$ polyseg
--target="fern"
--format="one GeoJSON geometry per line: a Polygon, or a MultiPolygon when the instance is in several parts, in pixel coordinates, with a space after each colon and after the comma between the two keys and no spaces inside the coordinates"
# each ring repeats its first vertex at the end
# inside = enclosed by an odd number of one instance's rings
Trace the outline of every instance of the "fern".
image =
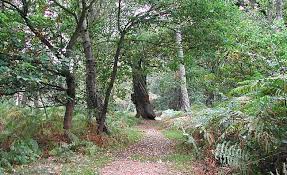
{"type": "Polygon", "coordinates": [[[242,82],[238,88],[234,89],[232,93],[241,96],[232,98],[229,102],[215,108],[210,108],[196,109],[192,114],[188,122],[185,120],[176,120],[177,128],[182,128],[183,132],[186,136],[187,142],[191,144],[197,153],[207,154],[212,149],[216,159],[224,166],[228,166],[235,170],[240,170],[243,175],[252,170],[248,168],[249,164],[256,167],[258,163],[266,161],[264,157],[269,157],[280,150],[281,143],[284,140],[287,129],[285,126],[287,122],[286,118],[287,110],[286,104],[287,98],[287,79],[286,75],[278,74],[268,77],[262,78],[255,80],[250,80],[242,82]]]}
{"type": "MultiPolygon", "coordinates": [[[[287,175],[287,170],[286,163],[283,163],[282,171],[282,175],[287,175]]],[[[278,169],[276,169],[276,174],[275,174],[271,172],[269,173],[272,175],[281,175],[278,171],[278,169]]]]}
{"type": "Polygon", "coordinates": [[[287,75],[282,74],[278,74],[273,76],[262,78],[263,79],[251,80],[247,80],[238,84],[242,86],[240,86],[231,91],[232,94],[239,94],[258,95],[260,98],[260,96],[269,95],[273,96],[274,95],[280,96],[284,98],[286,98],[287,90],[287,75]]]}
{"type": "Polygon", "coordinates": [[[223,165],[231,167],[234,169],[239,169],[243,172],[245,172],[247,171],[246,162],[250,159],[248,153],[240,148],[238,144],[233,144],[229,141],[225,141],[217,145],[216,148],[214,152],[215,158],[223,165]]]}

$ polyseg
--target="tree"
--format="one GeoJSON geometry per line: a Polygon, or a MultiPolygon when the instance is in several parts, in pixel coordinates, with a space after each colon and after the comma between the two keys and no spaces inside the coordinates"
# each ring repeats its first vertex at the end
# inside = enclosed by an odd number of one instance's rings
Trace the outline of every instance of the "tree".
{"type": "Polygon", "coordinates": [[[95,6],[92,7],[90,13],[86,18],[83,23],[82,28],[82,39],[85,56],[86,76],[86,101],[88,113],[88,122],[91,124],[92,117],[97,117],[97,122],[99,122],[99,115],[101,111],[102,107],[102,101],[98,94],[97,93],[96,72],[96,62],[93,51],[93,47],[92,42],[89,31],[88,24],[92,24],[95,20],[98,20],[98,17],[100,13],[100,11],[99,7],[95,6]]]}
{"type": "Polygon", "coordinates": [[[283,20],[283,6],[284,8],[283,0],[276,0],[275,3],[276,15],[275,19],[278,20],[283,20]]]}
{"type": "Polygon", "coordinates": [[[184,62],[184,55],[182,43],[182,36],[181,32],[179,28],[177,28],[175,33],[176,35],[176,40],[178,51],[179,66],[178,75],[180,83],[180,106],[181,110],[186,111],[190,108],[189,96],[188,93],[187,89],[186,76],[184,62]]]}
{"type": "Polygon", "coordinates": [[[145,119],[155,119],[156,116],[152,106],[150,102],[149,96],[147,88],[146,76],[145,72],[143,68],[143,59],[141,58],[134,60],[132,64],[132,74],[133,90],[133,94],[131,94],[131,98],[136,107],[137,114],[136,115],[137,117],[141,116],[145,119]]]}
{"type": "MultiPolygon", "coordinates": [[[[136,28],[139,24],[148,23],[152,21],[165,14],[165,12],[161,11],[165,4],[166,3],[143,4],[148,6],[141,12],[134,11],[131,15],[129,11],[124,14],[127,15],[123,20],[122,15],[122,1],[118,0],[117,11],[117,19],[116,21],[119,38],[117,42],[116,50],[114,55],[113,66],[112,71],[110,76],[110,80],[108,84],[106,89],[104,102],[100,117],[100,124],[98,128],[98,132],[101,133],[104,131],[105,122],[106,120],[106,116],[108,109],[109,100],[116,78],[118,67],[118,65],[119,59],[121,55],[121,51],[123,47],[125,38],[128,33],[132,30],[135,30],[136,28]],[[120,22],[125,21],[122,23],[120,22]]],[[[128,4],[124,4],[126,5],[124,6],[129,8],[128,4]]],[[[127,9],[130,10],[132,9],[127,9]]]]}
{"type": "Polygon", "coordinates": [[[66,8],[65,6],[54,0],[52,1],[55,5],[66,13],[72,16],[76,22],[75,30],[70,34],[68,41],[65,46],[61,46],[61,43],[56,45],[61,47],[58,49],[50,40],[47,33],[45,33],[40,29],[37,28],[35,24],[36,23],[31,20],[31,16],[28,12],[36,9],[31,9],[32,5],[31,6],[31,1],[22,0],[22,8],[21,8],[9,1],[0,0],[6,4],[19,14],[23,20],[25,24],[35,36],[39,39],[41,43],[47,47],[52,55],[52,59],[57,59],[60,63],[61,67],[57,70],[52,70],[56,74],[61,76],[65,78],[66,88],[66,102],[65,107],[66,107],[64,119],[64,127],[66,135],[69,136],[68,132],[71,127],[72,123],[73,112],[75,104],[76,88],[75,77],[71,68],[70,61],[71,63],[72,50],[77,42],[77,40],[81,33],[81,29],[85,20],[88,10],[93,6],[94,0],[89,3],[83,0],[80,8],[80,12],[77,14],[73,13],[70,9],[66,8]]]}

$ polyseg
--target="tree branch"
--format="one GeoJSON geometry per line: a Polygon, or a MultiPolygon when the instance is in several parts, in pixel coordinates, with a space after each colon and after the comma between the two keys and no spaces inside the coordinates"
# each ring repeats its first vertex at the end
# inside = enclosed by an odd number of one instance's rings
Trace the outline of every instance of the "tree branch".
{"type": "Polygon", "coordinates": [[[56,0],[52,0],[52,2],[53,2],[59,7],[65,11],[66,13],[71,15],[72,16],[73,16],[76,21],[77,24],[78,22],[78,18],[76,14],[77,13],[72,12],[72,11],[61,4],[57,1],[56,0]]]}
{"type": "Polygon", "coordinates": [[[85,20],[88,9],[90,8],[95,1],[95,0],[92,1],[89,6],[85,6],[87,5],[85,0],[82,0],[82,9],[81,14],[76,27],[75,32],[74,30],[73,34],[66,47],[66,51],[65,56],[69,56],[70,55],[70,51],[76,43],[79,36],[81,32],[81,30],[84,20],[85,20]]]}
{"type": "Polygon", "coordinates": [[[40,39],[41,42],[49,48],[49,50],[53,52],[56,56],[56,57],[60,58],[60,54],[51,43],[48,39],[46,39],[44,35],[33,26],[31,21],[30,20],[27,16],[28,9],[28,5],[26,1],[24,0],[22,0],[23,6],[23,11],[17,7],[17,6],[10,2],[6,0],[1,0],[5,3],[9,5],[15,9],[20,15],[24,20],[26,24],[29,28],[35,35],[36,37],[40,39]]]}
{"type": "Polygon", "coordinates": [[[48,83],[47,83],[40,81],[39,83],[47,86],[52,87],[55,89],[53,90],[62,91],[66,91],[67,89],[61,86],[55,85],[48,83]]]}
{"type": "Polygon", "coordinates": [[[120,26],[120,22],[121,10],[121,0],[118,0],[118,6],[117,19],[117,24],[118,30],[121,34],[122,32],[122,30],[120,26]]]}
{"type": "Polygon", "coordinates": [[[24,90],[17,90],[12,92],[6,93],[0,90],[0,97],[6,95],[6,96],[10,96],[20,92],[27,92],[24,90]]]}

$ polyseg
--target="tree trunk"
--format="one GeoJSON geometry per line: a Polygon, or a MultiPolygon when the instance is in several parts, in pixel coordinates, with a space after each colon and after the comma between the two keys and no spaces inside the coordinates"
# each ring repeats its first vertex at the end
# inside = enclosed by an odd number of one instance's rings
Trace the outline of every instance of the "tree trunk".
{"type": "Polygon", "coordinates": [[[5,9],[5,8],[4,4],[5,6],[4,1],[2,1],[0,5],[0,9],[1,9],[3,13],[5,9]]]}
{"type": "Polygon", "coordinates": [[[22,92],[18,92],[17,94],[16,92],[15,99],[15,104],[16,106],[20,106],[21,105],[22,97],[23,93],[22,92]]]}
{"type": "Polygon", "coordinates": [[[143,73],[141,62],[140,60],[139,62],[134,64],[132,68],[133,86],[134,93],[131,96],[131,98],[136,107],[137,114],[136,115],[137,117],[141,116],[145,119],[155,119],[156,116],[152,106],[149,99],[149,96],[147,88],[146,77],[143,73]]]}
{"type": "Polygon", "coordinates": [[[186,76],[184,62],[184,56],[182,42],[182,37],[181,32],[178,28],[176,31],[176,41],[178,49],[178,56],[180,63],[178,72],[180,83],[180,88],[181,98],[180,102],[181,110],[186,111],[190,108],[189,96],[188,93],[187,89],[186,76]]]}
{"type": "Polygon", "coordinates": [[[211,91],[212,92],[206,91],[206,97],[207,95],[206,100],[205,102],[206,106],[211,107],[214,101],[215,96],[213,92],[211,91]]]}
{"type": "Polygon", "coordinates": [[[275,2],[276,20],[282,20],[283,18],[283,0],[276,0],[275,2]]]}
{"type": "Polygon", "coordinates": [[[36,108],[40,107],[39,100],[39,98],[38,91],[35,95],[35,96],[33,100],[35,108],[36,108]]]}
{"type": "Polygon", "coordinates": [[[256,5],[256,0],[250,0],[249,3],[252,9],[255,9],[256,5]]]}
{"type": "Polygon", "coordinates": [[[121,33],[120,39],[118,42],[116,52],[114,56],[114,59],[112,71],[110,79],[110,82],[108,83],[108,87],[106,91],[105,96],[103,107],[101,112],[99,125],[98,128],[98,133],[103,133],[101,132],[105,131],[105,126],[106,116],[108,108],[109,100],[111,94],[112,88],[113,90],[114,83],[116,79],[117,71],[118,67],[118,63],[122,47],[123,47],[125,35],[127,33],[121,33]]]}
{"type": "Polygon", "coordinates": [[[97,117],[97,121],[99,121],[99,113],[101,110],[102,104],[101,100],[97,94],[96,77],[96,65],[95,58],[93,53],[92,44],[87,26],[87,21],[85,20],[82,27],[82,37],[83,45],[86,61],[86,100],[88,112],[88,122],[91,124],[92,117],[96,116],[97,117]]]}
{"type": "Polygon", "coordinates": [[[67,91],[66,89],[67,97],[67,101],[65,106],[66,108],[64,119],[64,128],[67,132],[71,127],[72,123],[73,112],[75,104],[75,91],[76,87],[74,75],[69,72],[66,76],[66,81],[67,91]]]}
{"type": "Polygon", "coordinates": [[[272,24],[274,19],[274,0],[270,0],[272,1],[269,1],[268,6],[266,12],[267,10],[267,18],[269,23],[272,24]]]}

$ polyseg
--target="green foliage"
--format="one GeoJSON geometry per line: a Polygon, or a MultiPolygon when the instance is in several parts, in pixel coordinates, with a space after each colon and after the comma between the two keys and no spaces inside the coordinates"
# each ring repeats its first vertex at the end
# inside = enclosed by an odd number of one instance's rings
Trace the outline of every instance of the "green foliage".
{"type": "Polygon", "coordinates": [[[228,166],[234,169],[238,169],[238,168],[243,172],[241,173],[246,174],[248,162],[249,160],[249,154],[240,148],[240,146],[236,144],[234,145],[233,145],[228,141],[223,141],[222,143],[218,144],[217,145],[215,150],[214,153],[215,158],[223,165],[228,166]]]}
{"type": "MultiPolygon", "coordinates": [[[[117,19],[117,7],[114,1],[103,1],[96,3],[94,7],[100,15],[94,15],[90,9],[83,18],[88,20],[88,29],[96,61],[96,89],[101,97],[108,81],[118,40],[118,28],[132,27],[127,33],[120,56],[119,69],[112,101],[115,105],[110,107],[110,111],[130,109],[131,78],[133,63],[142,61],[142,73],[148,77],[149,90],[158,97],[152,102],[157,110],[164,110],[162,116],[173,123],[177,130],[166,130],[165,134],[169,139],[184,140],[199,154],[210,156],[211,151],[218,162],[225,166],[230,166],[239,171],[251,167],[244,167],[243,163],[249,163],[257,169],[267,156],[274,158],[272,154],[279,154],[286,140],[287,124],[287,79],[286,75],[287,59],[287,30],[283,20],[273,20],[275,14],[273,4],[267,0],[257,1],[259,10],[253,8],[250,2],[244,1],[240,8],[236,5],[240,1],[230,0],[183,0],[179,1],[169,0],[137,0],[123,3],[119,19],[117,19]],[[167,109],[179,110],[180,92],[177,70],[180,62],[176,55],[178,51],[174,31],[177,27],[181,30],[187,83],[193,112],[183,113],[167,109]],[[138,11],[144,10],[148,7],[158,8],[137,21],[138,11]],[[94,22],[89,21],[92,16],[96,16],[94,22]],[[202,107],[204,103],[213,108],[202,107]],[[196,102],[201,107],[194,107],[196,102]]],[[[82,137],[90,131],[86,126],[85,87],[85,67],[88,63],[78,38],[68,57],[64,56],[71,35],[80,21],[81,4],[74,0],[65,3],[62,7],[50,1],[28,1],[28,10],[24,5],[16,5],[27,11],[30,28],[17,10],[5,2],[0,12],[0,139],[7,150],[1,150],[1,165],[21,164],[36,160],[39,154],[37,144],[50,150],[51,154],[65,158],[73,157],[78,152],[93,156],[99,149],[93,143],[81,141],[82,137]],[[64,107],[48,107],[44,109],[36,109],[33,101],[38,99],[47,105],[64,104],[68,99],[64,94],[66,92],[65,79],[67,71],[74,73],[77,86],[76,103],[73,120],[73,127],[68,133],[75,141],[69,144],[59,144],[63,139],[62,121],[64,114],[64,107]],[[28,99],[17,107],[13,95],[18,92],[23,92],[28,99]],[[43,42],[45,38],[53,45],[54,49],[48,49],[43,42]]],[[[115,143],[125,145],[137,141],[141,136],[140,132],[133,128],[140,120],[127,112],[110,112],[107,119],[107,125],[112,134],[108,139],[113,139],[115,143]]],[[[82,33],[77,29],[74,36],[78,36],[82,33]]],[[[80,173],[91,174],[90,169],[80,173]]],[[[286,4],[282,13],[286,14],[286,4]]],[[[72,173],[68,169],[67,174],[72,173]]]]}
{"type": "Polygon", "coordinates": [[[10,148],[9,151],[10,152],[7,152],[0,150],[0,158],[1,156],[0,163],[0,167],[5,168],[11,168],[13,164],[26,164],[32,162],[36,160],[40,157],[41,152],[37,142],[35,140],[31,139],[28,139],[24,140],[18,140],[14,142],[13,143],[10,148]]]}
{"type": "Polygon", "coordinates": [[[166,138],[173,140],[180,141],[184,141],[185,139],[185,138],[182,132],[176,129],[172,129],[168,130],[164,130],[163,133],[164,134],[166,138]]]}
{"type": "MultiPolygon", "coordinates": [[[[203,153],[207,150],[214,149],[214,156],[222,165],[226,165],[246,173],[251,171],[249,166],[258,166],[264,161],[264,157],[272,156],[275,153],[280,153],[280,148],[284,140],[287,129],[283,123],[286,123],[286,79],[285,75],[280,74],[264,78],[246,81],[240,84],[240,86],[232,91],[233,94],[239,94],[244,96],[234,98],[228,103],[223,104],[219,107],[203,109],[196,109],[192,114],[188,122],[176,121],[175,125],[183,130],[183,132],[187,137],[187,143],[192,144],[197,153],[203,153]]],[[[256,171],[254,167],[252,171],[256,171]]]]}
{"type": "Polygon", "coordinates": [[[115,112],[115,113],[109,116],[108,117],[107,122],[108,126],[111,131],[111,136],[113,140],[110,144],[111,147],[121,147],[126,146],[132,143],[134,143],[142,138],[143,134],[132,126],[134,126],[139,123],[141,119],[135,117],[133,113],[127,112],[115,112]]]}
{"type": "Polygon", "coordinates": [[[59,161],[66,162],[70,162],[76,154],[76,153],[80,153],[84,154],[88,156],[93,156],[97,154],[102,151],[102,149],[93,143],[88,141],[78,141],[67,144],[68,143],[62,143],[60,146],[56,147],[50,151],[49,152],[50,155],[52,156],[56,156],[59,161]]]}
{"type": "Polygon", "coordinates": [[[139,123],[140,119],[135,117],[133,113],[127,112],[123,112],[119,111],[114,113],[110,116],[109,116],[107,121],[108,125],[112,130],[115,129],[115,130],[123,128],[130,127],[134,126],[139,123]]]}
{"type": "Polygon", "coordinates": [[[46,114],[44,110],[31,109],[27,108],[15,107],[8,103],[1,103],[0,108],[1,113],[0,116],[2,122],[5,127],[4,131],[0,133],[0,138],[5,141],[7,139],[13,140],[19,138],[42,138],[46,136],[48,137],[55,133],[62,131],[62,119],[61,121],[63,109],[61,108],[52,108],[48,109],[46,114]]]}

